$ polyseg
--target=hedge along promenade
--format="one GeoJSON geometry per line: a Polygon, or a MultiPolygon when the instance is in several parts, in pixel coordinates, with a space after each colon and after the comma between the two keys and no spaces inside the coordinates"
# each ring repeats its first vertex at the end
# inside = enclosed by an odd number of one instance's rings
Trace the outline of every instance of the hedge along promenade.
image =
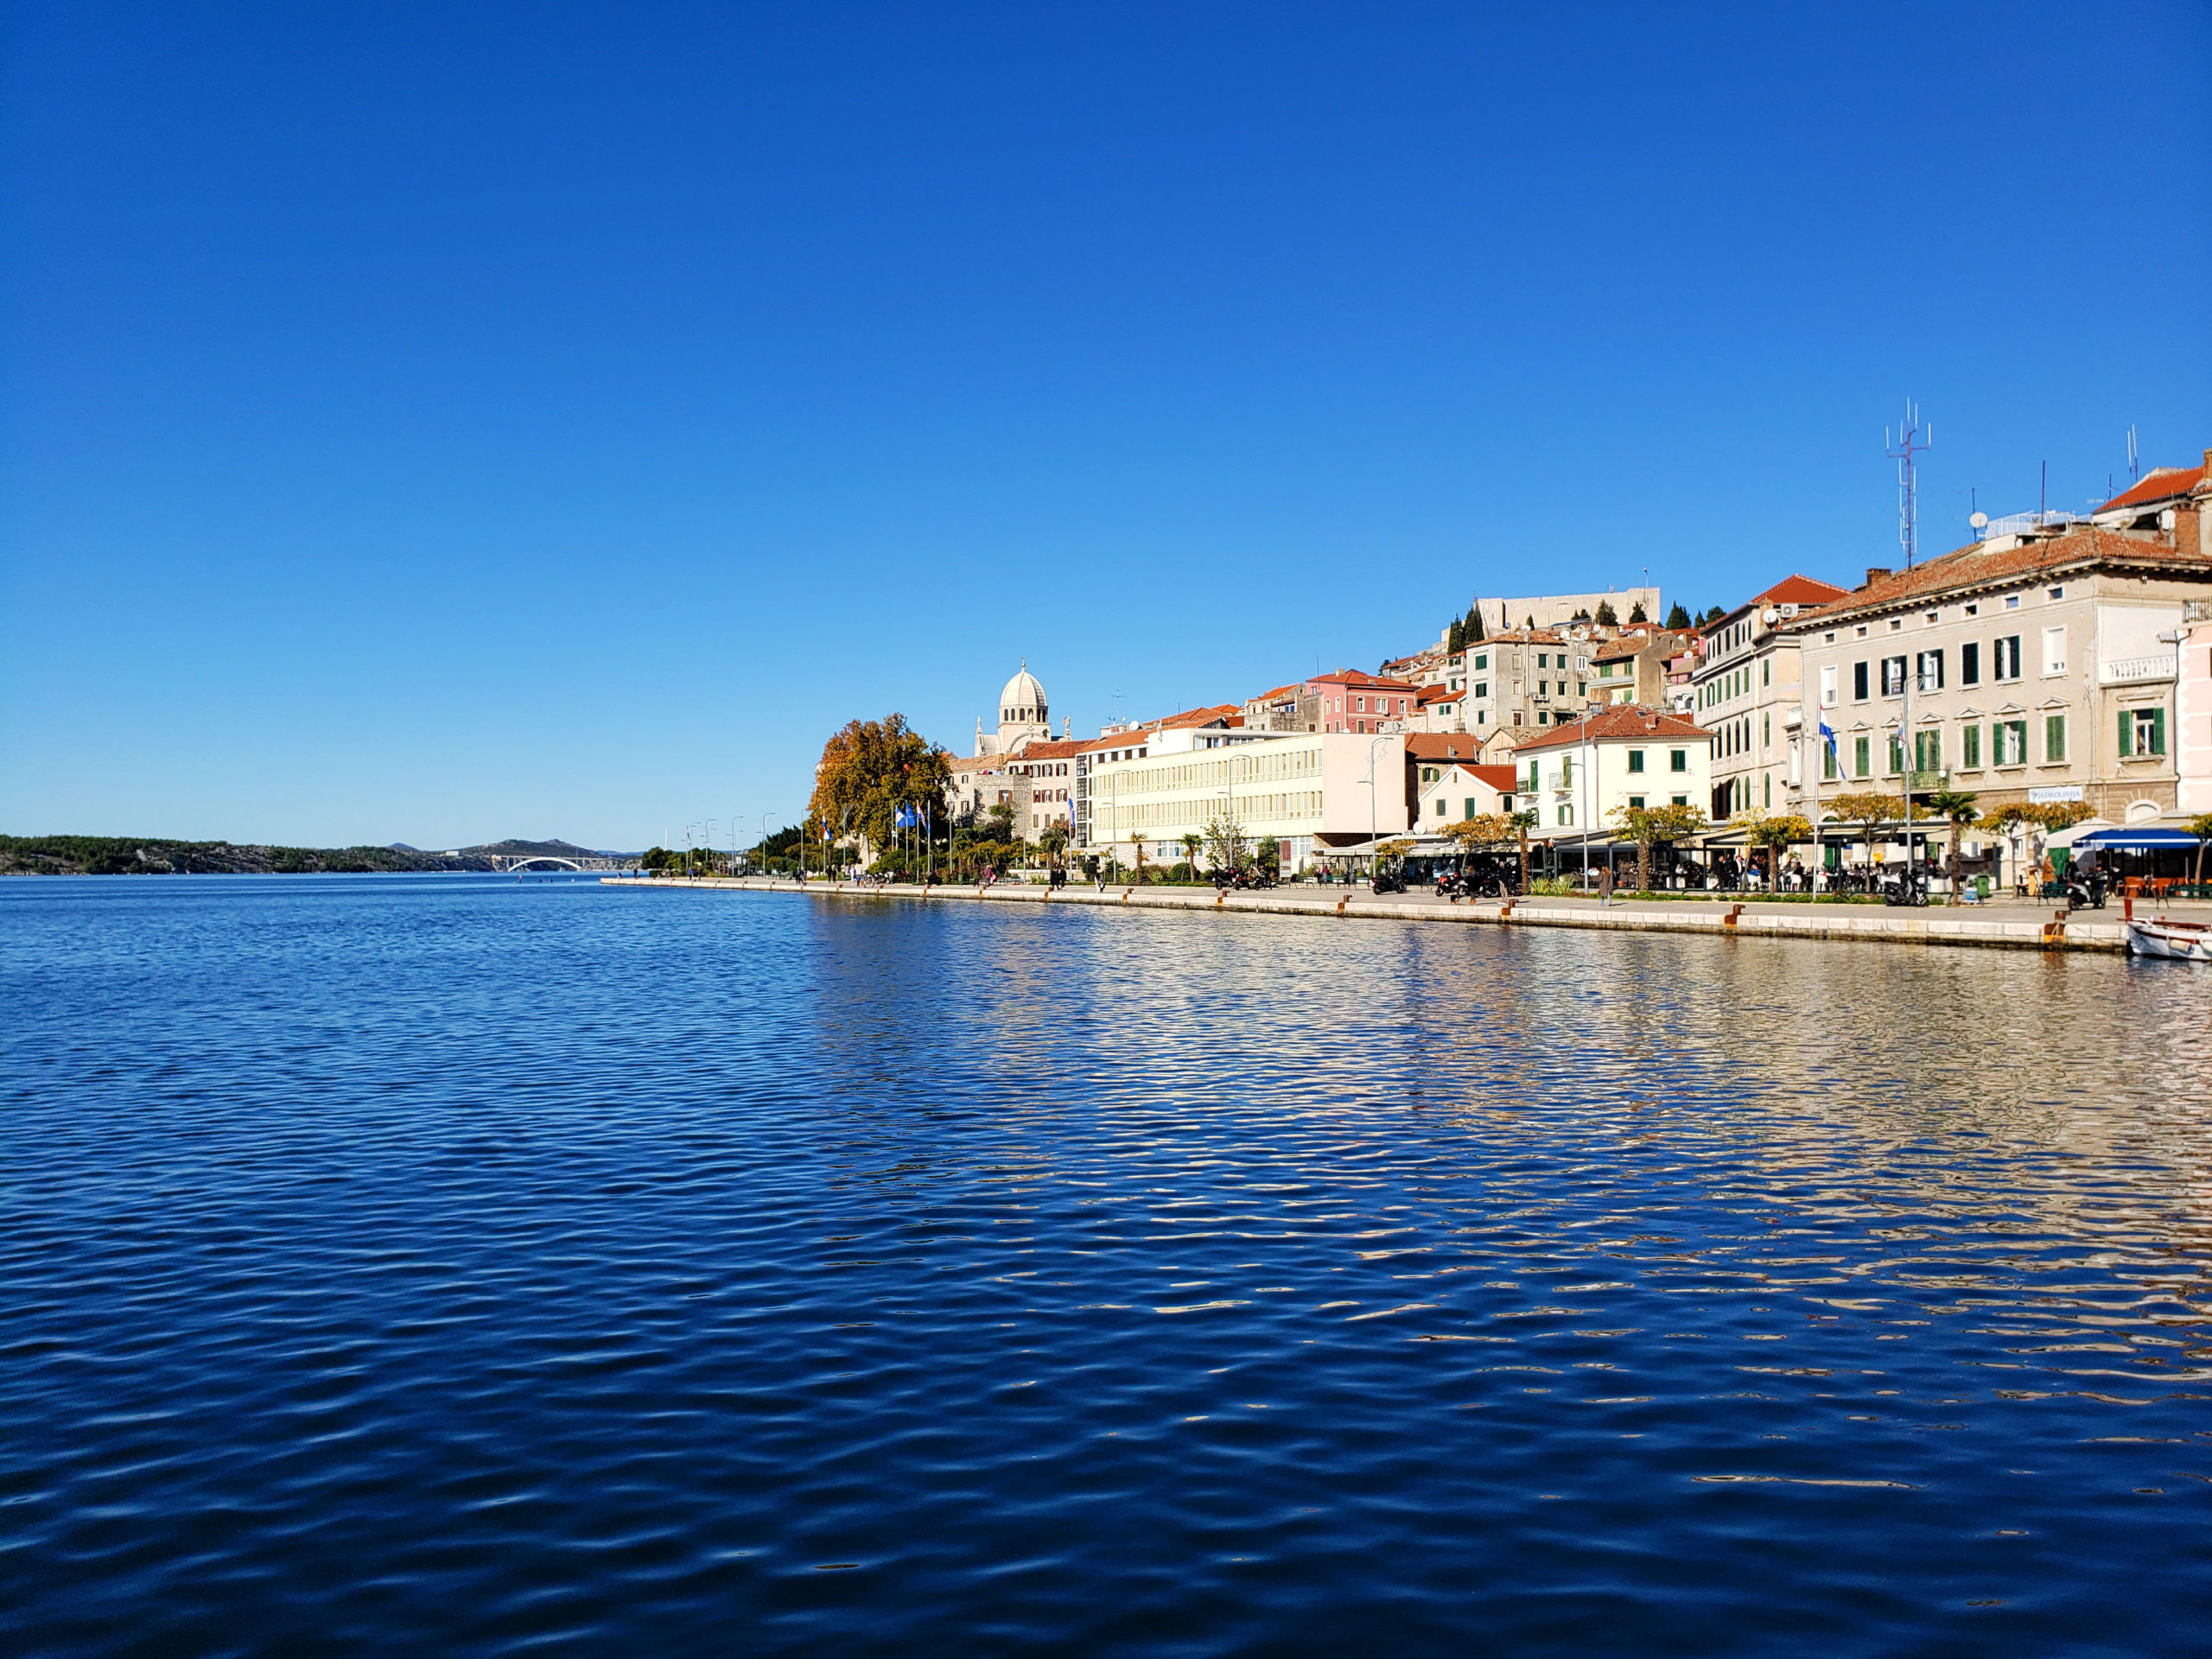
{"type": "Polygon", "coordinates": [[[1679,909],[1648,902],[1607,906],[1544,900],[1389,899],[1352,889],[1289,888],[1230,893],[1205,888],[1083,885],[1058,888],[1008,881],[989,887],[888,885],[741,878],[604,878],[605,886],[809,894],[824,901],[903,900],[1296,915],[1411,922],[1859,941],[1902,944],[2125,953],[2125,931],[2119,920],[2088,921],[2059,910],[2011,912],[2005,918],[1947,912],[1835,906],[1682,905],[1679,909]]]}

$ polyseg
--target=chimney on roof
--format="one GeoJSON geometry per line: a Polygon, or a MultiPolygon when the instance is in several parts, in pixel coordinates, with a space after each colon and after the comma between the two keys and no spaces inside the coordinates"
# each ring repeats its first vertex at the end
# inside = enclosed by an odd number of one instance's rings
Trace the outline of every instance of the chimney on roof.
{"type": "Polygon", "coordinates": [[[2208,448],[2203,452],[2203,463],[2208,473],[2212,473],[2212,448],[2208,448]]]}
{"type": "Polygon", "coordinates": [[[1891,569],[1887,567],[1868,567],[1866,570],[1866,578],[1861,588],[1870,586],[1876,582],[1887,577],[1892,573],[1891,569]]]}

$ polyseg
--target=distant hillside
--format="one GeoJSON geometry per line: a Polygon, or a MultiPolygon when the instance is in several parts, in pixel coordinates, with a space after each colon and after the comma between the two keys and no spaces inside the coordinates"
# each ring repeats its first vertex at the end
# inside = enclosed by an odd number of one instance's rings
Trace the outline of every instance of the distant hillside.
{"type": "Polygon", "coordinates": [[[491,871],[493,856],[628,856],[594,853],[564,842],[502,841],[445,855],[398,845],[321,849],[148,838],[71,836],[0,836],[0,874],[170,874],[366,873],[491,871]]]}

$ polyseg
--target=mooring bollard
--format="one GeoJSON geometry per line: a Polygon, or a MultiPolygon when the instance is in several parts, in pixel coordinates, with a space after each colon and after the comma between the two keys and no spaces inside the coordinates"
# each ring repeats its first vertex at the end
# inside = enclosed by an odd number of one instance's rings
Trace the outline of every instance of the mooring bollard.
{"type": "Polygon", "coordinates": [[[1723,918],[1723,927],[1731,930],[1735,929],[1745,907],[1738,902],[1723,918]]]}
{"type": "Polygon", "coordinates": [[[2043,931],[2043,941],[2048,946],[2064,943],[2065,925],[2069,914],[2068,908],[2062,907],[2055,912],[2053,920],[2044,925],[2043,931]]]}

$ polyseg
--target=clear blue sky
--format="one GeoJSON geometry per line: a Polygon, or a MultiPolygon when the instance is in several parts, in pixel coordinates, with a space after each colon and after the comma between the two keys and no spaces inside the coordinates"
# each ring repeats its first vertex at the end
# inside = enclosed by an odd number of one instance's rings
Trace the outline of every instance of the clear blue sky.
{"type": "Polygon", "coordinates": [[[1694,607],[1736,601],[1792,569],[1841,580],[1894,559],[1894,490],[1882,429],[1911,394],[1936,427],[1923,501],[1934,546],[1962,540],[1971,489],[1987,509],[2069,505],[2101,494],[2137,425],[2148,463],[2194,460],[2212,435],[2212,7],[1412,8],[100,5],[72,0],[0,13],[0,829],[442,846],[513,834],[635,849],[690,819],[797,816],[822,739],[846,718],[897,710],[959,751],[1023,655],[1079,731],[1412,649],[1478,594],[1657,582],[1694,607]]]}

